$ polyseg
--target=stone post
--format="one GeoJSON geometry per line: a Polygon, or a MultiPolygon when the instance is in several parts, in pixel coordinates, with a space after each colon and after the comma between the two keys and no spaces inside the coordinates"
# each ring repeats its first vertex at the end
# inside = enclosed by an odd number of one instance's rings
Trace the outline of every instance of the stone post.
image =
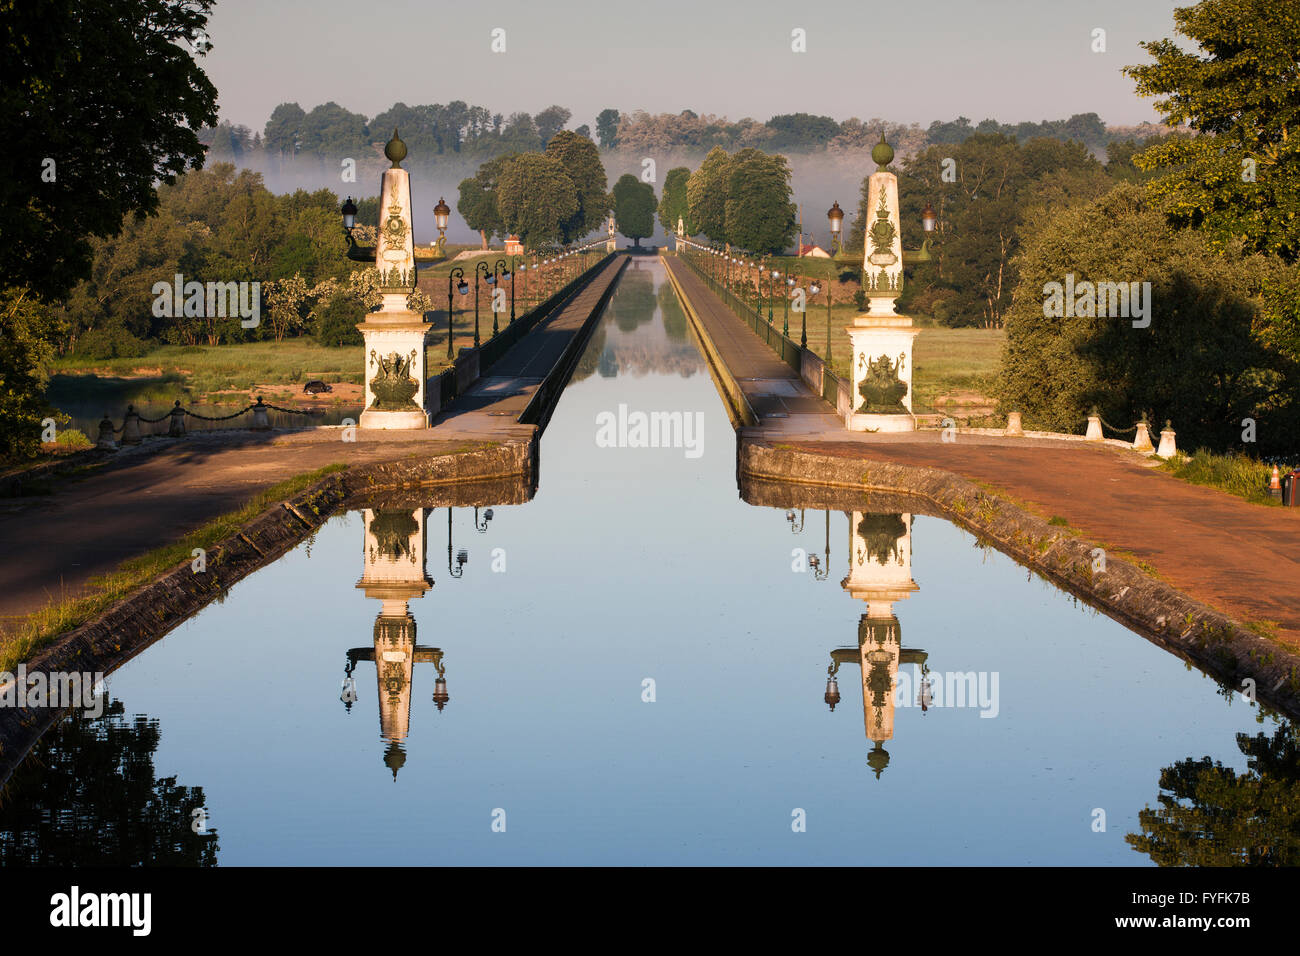
{"type": "Polygon", "coordinates": [[[106,413],[99,425],[99,432],[96,444],[98,448],[106,450],[116,450],[117,446],[114,427],[106,411],[106,413]]]}
{"type": "Polygon", "coordinates": [[[124,417],[121,442],[125,444],[139,444],[142,440],[142,434],[140,430],[139,414],[134,410],[133,405],[129,405],[124,417]]]}
{"type": "Polygon", "coordinates": [[[1154,447],[1151,441],[1147,422],[1145,418],[1137,423],[1135,438],[1132,446],[1134,450],[1144,453],[1150,453],[1154,451],[1154,447]]]}
{"type": "Polygon", "coordinates": [[[1085,435],[1085,440],[1092,441],[1102,441],[1104,438],[1100,416],[1095,406],[1087,418],[1087,427],[1085,435]]]}
{"type": "Polygon", "coordinates": [[[1008,420],[1004,435],[1011,436],[1024,436],[1020,411],[1013,411],[1008,414],[1008,420]]]}
{"type": "Polygon", "coordinates": [[[1160,434],[1160,443],[1156,453],[1157,456],[1166,460],[1172,458],[1177,452],[1175,440],[1176,433],[1172,428],[1171,420],[1167,420],[1164,428],[1160,434]]]}
{"type": "Polygon", "coordinates": [[[180,401],[176,400],[173,408],[170,412],[169,437],[184,437],[186,433],[185,418],[185,413],[180,405],[180,401]]]}
{"type": "Polygon", "coordinates": [[[252,422],[251,429],[261,431],[270,430],[271,426],[269,422],[268,409],[263,403],[263,399],[260,395],[252,410],[252,422]]]}

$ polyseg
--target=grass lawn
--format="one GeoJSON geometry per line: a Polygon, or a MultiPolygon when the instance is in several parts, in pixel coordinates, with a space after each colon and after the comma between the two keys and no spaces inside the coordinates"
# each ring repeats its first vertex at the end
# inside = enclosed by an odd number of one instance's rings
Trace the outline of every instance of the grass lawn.
{"type": "MultiPolygon", "coordinates": [[[[1005,331],[923,325],[915,341],[914,411],[921,414],[942,413],[962,420],[989,414],[994,403],[993,384],[1005,340],[1005,331]]],[[[840,376],[849,378],[850,343],[845,329],[860,311],[851,303],[833,305],[830,323],[832,369],[840,376]]],[[[824,303],[814,303],[809,307],[807,335],[809,349],[824,358],[826,354],[827,312],[824,303]]],[[[798,343],[801,333],[800,316],[792,312],[790,316],[790,337],[798,343]]],[[[784,321],[779,298],[773,310],[775,327],[781,328],[784,321]]]]}

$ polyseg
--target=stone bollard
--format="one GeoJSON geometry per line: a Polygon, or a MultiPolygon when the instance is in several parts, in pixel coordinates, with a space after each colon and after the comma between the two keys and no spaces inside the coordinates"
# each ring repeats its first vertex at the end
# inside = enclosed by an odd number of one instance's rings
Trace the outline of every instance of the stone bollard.
{"type": "Polygon", "coordinates": [[[185,413],[180,405],[180,401],[176,400],[175,404],[170,413],[170,424],[168,433],[170,437],[184,437],[186,433],[185,420],[185,413]]]}
{"type": "Polygon", "coordinates": [[[1007,425],[1004,434],[1008,436],[1024,436],[1021,417],[1021,413],[1017,411],[1008,413],[1007,425]]]}
{"type": "Polygon", "coordinates": [[[1137,424],[1136,429],[1136,433],[1132,448],[1136,451],[1144,453],[1150,453],[1155,450],[1150,438],[1148,422],[1144,416],[1137,424]]]}
{"type": "Polygon", "coordinates": [[[105,450],[117,450],[117,443],[115,439],[115,429],[106,411],[106,413],[99,425],[99,432],[96,444],[98,448],[105,450]]]}
{"type": "Polygon", "coordinates": [[[259,396],[255,405],[252,410],[253,418],[251,430],[271,430],[267,408],[263,403],[263,398],[259,396]]]}
{"type": "Polygon", "coordinates": [[[1092,441],[1101,441],[1104,439],[1099,411],[1094,405],[1087,419],[1087,427],[1085,435],[1085,440],[1092,441]]]}
{"type": "Polygon", "coordinates": [[[1160,443],[1155,455],[1166,460],[1172,458],[1177,454],[1177,450],[1175,440],[1176,433],[1172,428],[1171,420],[1167,420],[1164,428],[1160,434],[1160,443]]]}
{"type": "Polygon", "coordinates": [[[124,417],[121,440],[122,444],[139,444],[142,440],[142,434],[140,430],[140,422],[139,415],[134,409],[132,405],[128,405],[127,411],[124,417]]]}

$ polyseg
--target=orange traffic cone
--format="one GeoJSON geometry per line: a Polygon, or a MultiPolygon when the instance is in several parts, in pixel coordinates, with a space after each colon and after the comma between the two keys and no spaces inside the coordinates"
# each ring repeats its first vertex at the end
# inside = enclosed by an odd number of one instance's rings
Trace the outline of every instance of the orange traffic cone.
{"type": "Polygon", "coordinates": [[[1275,499],[1281,500],[1282,496],[1282,489],[1279,469],[1276,463],[1273,467],[1269,487],[1269,494],[1275,499]]]}

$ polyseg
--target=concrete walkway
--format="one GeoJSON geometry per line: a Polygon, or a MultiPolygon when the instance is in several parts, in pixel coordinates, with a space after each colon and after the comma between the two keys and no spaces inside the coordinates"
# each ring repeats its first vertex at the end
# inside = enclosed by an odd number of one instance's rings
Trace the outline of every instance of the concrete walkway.
{"type": "Polygon", "coordinates": [[[1246,622],[1274,621],[1279,623],[1278,638],[1300,649],[1300,510],[1256,505],[1212,489],[1191,485],[1156,469],[1158,460],[1116,447],[1064,440],[959,434],[955,442],[942,442],[938,430],[884,435],[848,432],[833,411],[683,263],[664,257],[721,356],[761,419],[760,426],[739,429],[740,440],[775,443],[829,456],[893,462],[944,469],[999,490],[1044,518],[1063,517],[1072,529],[1109,550],[1125,553],[1153,567],[1165,582],[1193,598],[1246,622]]]}
{"type": "Polygon", "coordinates": [[[742,433],[768,438],[802,435],[831,436],[842,430],[842,424],[834,410],[807,386],[796,371],[783,361],[715,295],[695,272],[675,257],[664,256],[665,265],[689,299],[691,307],[761,423],[755,428],[742,429],[742,433]]]}

